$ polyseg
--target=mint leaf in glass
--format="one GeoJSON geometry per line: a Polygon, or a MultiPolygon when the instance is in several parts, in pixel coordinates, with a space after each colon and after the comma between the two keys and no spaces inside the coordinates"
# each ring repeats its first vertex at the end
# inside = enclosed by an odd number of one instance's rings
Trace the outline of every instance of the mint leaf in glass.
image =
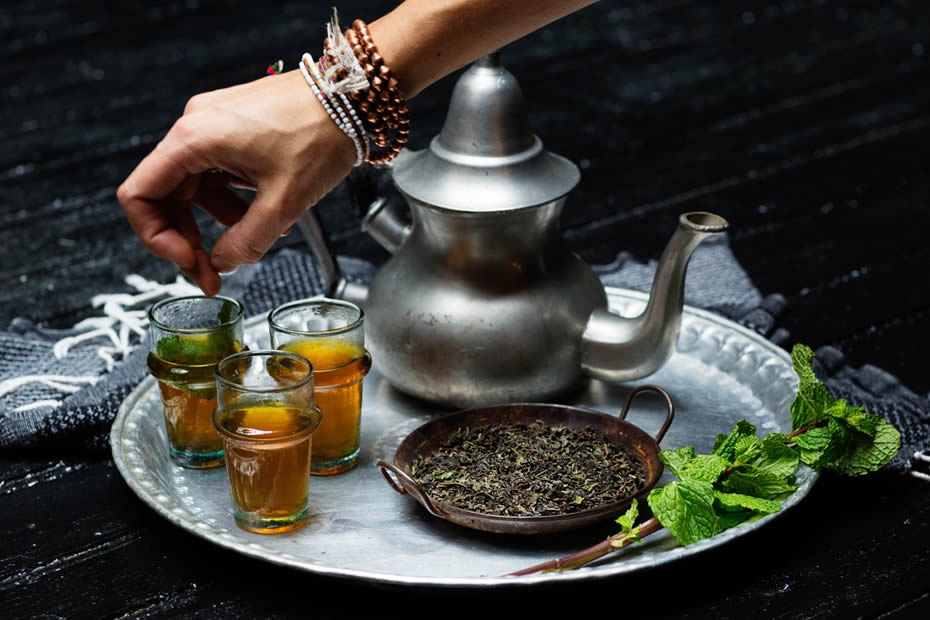
{"type": "Polygon", "coordinates": [[[175,364],[188,365],[202,365],[215,364],[225,357],[242,349],[231,328],[226,328],[213,332],[198,334],[170,334],[159,339],[156,345],[156,355],[164,360],[175,364]]]}

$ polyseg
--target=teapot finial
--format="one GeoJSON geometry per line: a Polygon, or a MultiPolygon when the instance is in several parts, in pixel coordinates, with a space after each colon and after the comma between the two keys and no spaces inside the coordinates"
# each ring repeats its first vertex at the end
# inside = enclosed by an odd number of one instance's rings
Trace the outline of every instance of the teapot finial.
{"type": "Polygon", "coordinates": [[[499,51],[494,51],[482,57],[475,61],[475,66],[490,68],[495,68],[501,66],[500,53],[499,51]]]}
{"type": "Polygon", "coordinates": [[[406,151],[395,160],[391,170],[395,185],[407,198],[432,207],[462,212],[501,212],[539,206],[567,195],[580,181],[580,171],[574,163],[545,149],[541,140],[531,129],[524,95],[515,76],[502,65],[499,52],[492,52],[474,62],[456,81],[441,132],[431,140],[429,148],[414,152],[406,151]]]}

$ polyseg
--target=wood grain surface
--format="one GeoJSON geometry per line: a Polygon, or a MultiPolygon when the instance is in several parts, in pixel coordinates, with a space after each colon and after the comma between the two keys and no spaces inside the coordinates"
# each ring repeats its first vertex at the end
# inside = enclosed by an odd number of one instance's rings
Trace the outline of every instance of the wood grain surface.
{"type": "MultiPolygon", "coordinates": [[[[590,263],[606,263],[623,249],[643,261],[658,257],[681,211],[711,210],[730,220],[733,250],[762,293],[783,293],[788,303],[779,323],[798,342],[839,347],[854,367],[872,363],[893,373],[920,396],[930,391],[926,357],[930,339],[930,10],[921,0],[881,2],[813,0],[635,0],[598,3],[503,49],[503,62],[519,79],[529,104],[530,122],[547,146],[582,166],[582,182],[569,199],[561,222],[570,246],[590,263]]],[[[749,537],[692,559],[634,576],[563,587],[472,592],[382,587],[324,578],[251,560],[192,536],[157,516],[128,489],[110,460],[34,452],[0,454],[0,616],[11,618],[216,618],[355,617],[374,602],[377,617],[499,616],[495,609],[530,618],[609,612],[673,618],[904,618],[930,616],[930,485],[915,478],[880,475],[852,481],[826,475],[801,506],[749,537]]],[[[174,279],[174,267],[151,256],[138,244],[115,199],[115,188],[170,127],[191,95],[259,77],[279,57],[292,67],[303,51],[317,52],[331,4],[318,2],[244,3],[203,1],[99,2],[4,2],[0,15],[0,327],[19,315],[52,326],[67,326],[92,313],[90,294],[125,290],[122,278],[131,272],[160,280],[174,279]]],[[[382,262],[385,253],[360,230],[341,186],[317,206],[339,253],[382,262]]],[[[454,76],[436,84],[411,102],[412,148],[422,148],[441,126],[454,76]]],[[[357,0],[339,9],[346,18],[374,19],[394,3],[357,0]]],[[[221,228],[202,217],[208,240],[221,228]]],[[[304,244],[296,232],[278,246],[304,244]]]]}

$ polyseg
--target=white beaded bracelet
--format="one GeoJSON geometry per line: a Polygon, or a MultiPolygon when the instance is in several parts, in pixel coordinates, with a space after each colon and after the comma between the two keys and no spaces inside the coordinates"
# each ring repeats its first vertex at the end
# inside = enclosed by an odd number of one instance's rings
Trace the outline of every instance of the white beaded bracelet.
{"type": "Polygon", "coordinates": [[[366,131],[354,107],[346,95],[341,92],[333,82],[334,72],[330,71],[324,71],[324,63],[326,59],[321,57],[320,61],[310,67],[313,76],[318,84],[324,88],[328,87],[329,92],[323,92],[329,95],[332,103],[332,96],[336,97],[341,106],[338,112],[343,122],[353,127],[362,145],[362,149],[366,160],[370,150],[370,142],[366,131]]]}
{"type": "Polygon", "coordinates": [[[299,65],[302,74],[318,100],[333,122],[339,127],[341,131],[351,139],[355,147],[357,156],[355,167],[360,166],[365,160],[365,153],[368,149],[363,147],[362,140],[346,113],[339,105],[337,113],[329,99],[321,90],[317,84],[317,80],[322,80],[322,76],[314,75],[314,69],[318,70],[312,57],[308,52],[302,55],[302,61],[299,65]]]}

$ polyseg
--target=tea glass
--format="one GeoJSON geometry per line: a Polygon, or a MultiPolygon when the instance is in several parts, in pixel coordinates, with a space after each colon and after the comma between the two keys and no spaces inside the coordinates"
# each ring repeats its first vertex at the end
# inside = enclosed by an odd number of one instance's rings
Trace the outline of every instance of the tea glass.
{"type": "Polygon", "coordinates": [[[323,414],[323,420],[314,438],[314,448],[311,472],[316,475],[333,475],[353,469],[358,463],[359,453],[363,379],[371,367],[371,358],[364,345],[364,313],[358,306],[349,302],[324,298],[295,301],[278,307],[268,317],[271,343],[275,348],[300,354],[313,364],[315,399],[323,414]]]}
{"type": "Polygon", "coordinates": [[[309,362],[297,354],[279,351],[248,351],[225,358],[216,367],[218,406],[212,420],[224,443],[227,469],[236,523],[245,530],[265,534],[286,533],[302,527],[308,520],[310,467],[313,435],[320,425],[321,413],[314,403],[313,370],[309,362]]]}
{"type": "Polygon", "coordinates": [[[151,347],[147,360],[148,370],[158,381],[164,412],[164,418],[170,456],[174,463],[183,467],[200,469],[220,466],[223,462],[222,441],[212,426],[212,416],[217,404],[214,371],[218,362],[226,356],[243,350],[243,306],[238,302],[227,297],[184,296],[165,299],[152,305],[148,312],[151,335],[151,347]]]}

